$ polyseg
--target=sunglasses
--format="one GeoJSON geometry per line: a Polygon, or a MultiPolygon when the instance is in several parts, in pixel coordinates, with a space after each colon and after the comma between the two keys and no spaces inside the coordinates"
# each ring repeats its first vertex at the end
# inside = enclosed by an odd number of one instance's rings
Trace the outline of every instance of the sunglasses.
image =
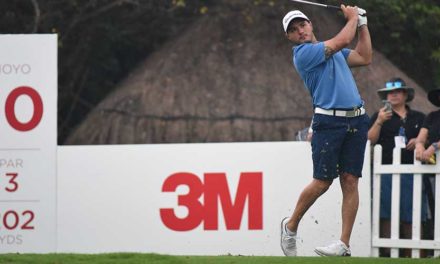
{"type": "Polygon", "coordinates": [[[403,86],[402,82],[398,81],[396,82],[386,82],[386,88],[401,88],[403,86]]]}

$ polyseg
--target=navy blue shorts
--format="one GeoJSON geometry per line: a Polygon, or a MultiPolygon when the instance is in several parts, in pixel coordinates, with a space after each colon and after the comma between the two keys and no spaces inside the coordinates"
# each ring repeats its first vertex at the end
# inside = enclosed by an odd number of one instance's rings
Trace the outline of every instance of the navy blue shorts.
{"type": "Polygon", "coordinates": [[[311,143],[312,147],[313,171],[313,178],[323,180],[333,180],[343,173],[348,173],[358,177],[362,177],[362,171],[369,124],[369,118],[366,114],[356,117],[342,117],[319,114],[315,114],[312,123],[313,135],[311,143]]]}

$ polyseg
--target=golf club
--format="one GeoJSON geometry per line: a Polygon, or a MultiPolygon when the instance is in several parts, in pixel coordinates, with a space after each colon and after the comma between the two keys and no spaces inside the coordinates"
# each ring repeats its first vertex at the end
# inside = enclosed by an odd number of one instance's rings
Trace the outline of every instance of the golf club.
{"type": "Polygon", "coordinates": [[[327,5],[319,3],[312,2],[308,1],[300,0],[291,0],[289,1],[296,2],[306,4],[318,6],[327,8],[332,9],[341,10],[341,8],[339,6],[327,5]]]}

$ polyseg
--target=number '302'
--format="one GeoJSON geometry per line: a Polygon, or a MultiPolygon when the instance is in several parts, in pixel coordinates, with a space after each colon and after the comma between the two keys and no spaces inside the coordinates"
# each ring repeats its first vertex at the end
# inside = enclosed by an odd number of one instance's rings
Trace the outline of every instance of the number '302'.
{"type": "Polygon", "coordinates": [[[13,210],[9,210],[3,213],[0,212],[0,222],[1,220],[0,230],[2,229],[13,230],[19,229],[24,230],[31,230],[35,229],[35,228],[32,223],[35,217],[35,215],[33,211],[29,210],[24,211],[20,214],[17,212],[13,210]]]}

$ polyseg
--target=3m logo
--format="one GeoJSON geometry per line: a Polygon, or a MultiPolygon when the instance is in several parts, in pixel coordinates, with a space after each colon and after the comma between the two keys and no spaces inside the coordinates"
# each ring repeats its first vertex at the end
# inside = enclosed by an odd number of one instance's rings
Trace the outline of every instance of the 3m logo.
{"type": "Polygon", "coordinates": [[[175,192],[178,186],[183,185],[188,186],[189,190],[188,194],[178,196],[178,205],[186,207],[188,211],[187,217],[181,218],[177,217],[173,208],[164,208],[160,209],[160,215],[163,223],[169,228],[176,231],[188,231],[197,227],[203,222],[204,226],[204,230],[218,230],[219,201],[223,212],[226,228],[228,230],[236,230],[240,229],[240,224],[244,211],[244,207],[247,199],[248,205],[248,230],[261,230],[263,225],[262,222],[263,215],[262,202],[262,172],[244,172],[240,174],[239,181],[234,202],[232,201],[226,175],[225,173],[204,173],[203,183],[198,176],[191,173],[182,172],[170,175],[165,181],[162,188],[162,192],[175,192]],[[204,201],[200,202],[202,195],[204,201]]]}

